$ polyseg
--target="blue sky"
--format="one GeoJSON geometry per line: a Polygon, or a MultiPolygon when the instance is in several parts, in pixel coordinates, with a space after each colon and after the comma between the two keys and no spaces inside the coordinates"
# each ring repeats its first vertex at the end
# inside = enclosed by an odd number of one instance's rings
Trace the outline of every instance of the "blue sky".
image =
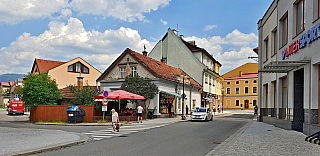
{"type": "Polygon", "coordinates": [[[81,57],[102,72],[127,48],[140,52],[145,44],[149,52],[169,28],[176,29],[179,24],[179,35],[184,35],[185,40],[195,40],[197,45],[204,48],[216,58],[222,65],[221,74],[247,62],[257,62],[246,58],[255,55],[251,49],[257,47],[258,38],[257,23],[262,17],[272,2],[272,0],[147,0],[42,0],[0,0],[0,74],[11,73],[25,74],[30,71],[35,58],[59,61],[68,61],[77,57],[81,57]]]}

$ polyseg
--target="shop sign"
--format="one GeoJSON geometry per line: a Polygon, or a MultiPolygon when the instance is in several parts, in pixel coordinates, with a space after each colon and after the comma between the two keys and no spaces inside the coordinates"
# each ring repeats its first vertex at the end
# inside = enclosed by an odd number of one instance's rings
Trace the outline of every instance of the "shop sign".
{"type": "Polygon", "coordinates": [[[311,44],[314,41],[320,37],[320,23],[318,23],[318,24],[309,30],[305,34],[301,35],[301,37],[294,41],[287,47],[282,51],[282,60],[285,60],[285,58],[290,56],[292,54],[296,53],[298,50],[303,48],[306,47],[307,44],[311,44]]]}

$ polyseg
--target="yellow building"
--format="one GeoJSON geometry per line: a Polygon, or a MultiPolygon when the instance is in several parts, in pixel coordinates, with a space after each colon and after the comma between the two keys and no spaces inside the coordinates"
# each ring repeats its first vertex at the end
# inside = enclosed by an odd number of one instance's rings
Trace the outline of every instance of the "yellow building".
{"type": "MultiPolygon", "coordinates": [[[[224,78],[223,80],[223,77],[220,76],[220,66],[217,62],[215,65],[215,72],[218,73],[219,76],[216,77],[216,85],[215,83],[216,89],[216,95],[214,101],[214,103],[217,109],[218,105],[220,105],[221,108],[223,102],[222,99],[223,95],[222,94],[222,90],[223,86],[222,86],[224,78]]],[[[210,105],[210,108],[212,108],[212,105],[210,105]]]]}
{"type": "Polygon", "coordinates": [[[223,103],[224,109],[253,109],[255,105],[258,105],[258,64],[256,63],[247,63],[223,75],[224,80],[223,83],[223,103]]]}

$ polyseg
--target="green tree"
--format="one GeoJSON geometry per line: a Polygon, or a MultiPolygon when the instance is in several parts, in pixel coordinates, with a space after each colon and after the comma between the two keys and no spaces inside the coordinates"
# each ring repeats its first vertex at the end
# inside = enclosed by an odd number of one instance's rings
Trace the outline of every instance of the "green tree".
{"type": "Polygon", "coordinates": [[[10,96],[11,92],[11,88],[8,88],[6,89],[1,92],[1,96],[10,96]]]}
{"type": "Polygon", "coordinates": [[[75,99],[72,99],[72,102],[77,105],[92,105],[96,104],[94,96],[100,93],[98,89],[95,87],[89,86],[88,83],[85,87],[84,85],[83,88],[79,88],[75,86],[69,85],[70,89],[74,94],[75,99]]]}
{"type": "Polygon", "coordinates": [[[48,73],[41,73],[40,75],[29,73],[25,76],[25,81],[23,81],[23,85],[24,87],[19,89],[18,94],[22,95],[22,101],[24,101],[26,107],[35,107],[38,105],[56,105],[57,100],[62,99],[61,89],[60,91],[57,86],[56,81],[51,79],[47,74],[48,73]]]}
{"type": "Polygon", "coordinates": [[[127,76],[124,82],[121,86],[121,89],[126,91],[140,95],[145,97],[146,102],[145,105],[146,110],[148,111],[150,103],[150,100],[154,98],[156,94],[158,94],[159,91],[157,85],[156,85],[153,83],[151,83],[151,79],[141,77],[138,75],[134,76],[131,75],[127,76]]]}

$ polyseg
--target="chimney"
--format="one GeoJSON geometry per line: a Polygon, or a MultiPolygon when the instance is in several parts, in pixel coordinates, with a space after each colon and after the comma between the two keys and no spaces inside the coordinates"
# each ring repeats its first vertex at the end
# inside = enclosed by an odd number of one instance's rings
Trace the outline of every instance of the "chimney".
{"type": "Polygon", "coordinates": [[[180,38],[184,40],[184,35],[180,35],[180,38]]]}
{"type": "Polygon", "coordinates": [[[177,35],[177,30],[173,29],[172,31],[177,35]]]}
{"type": "Polygon", "coordinates": [[[242,71],[239,72],[239,77],[243,76],[242,75],[242,71]]]}
{"type": "Polygon", "coordinates": [[[144,51],[142,52],[143,56],[147,56],[148,51],[147,53],[147,51],[144,51]]]}
{"type": "Polygon", "coordinates": [[[83,89],[83,77],[77,77],[77,88],[79,89],[83,89]]]}
{"type": "Polygon", "coordinates": [[[165,59],[162,58],[161,61],[163,63],[165,63],[165,59]]]}

